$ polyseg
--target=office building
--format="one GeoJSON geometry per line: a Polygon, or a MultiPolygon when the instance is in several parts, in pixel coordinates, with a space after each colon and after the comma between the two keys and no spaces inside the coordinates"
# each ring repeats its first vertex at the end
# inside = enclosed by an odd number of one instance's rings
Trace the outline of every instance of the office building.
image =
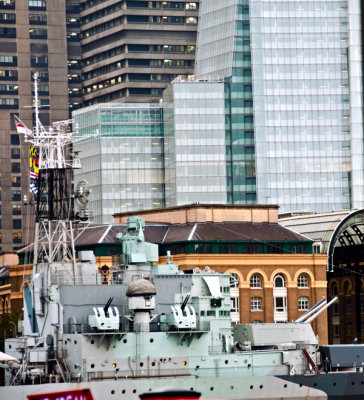
{"type": "Polygon", "coordinates": [[[117,212],[159,207],[164,207],[163,133],[163,127],[162,110],[159,104],[137,103],[105,103],[87,107],[73,112],[74,123],[78,126],[80,142],[74,145],[75,151],[80,151],[82,169],[75,171],[74,181],[76,186],[80,180],[86,180],[91,190],[89,207],[92,214],[94,223],[110,223],[113,219],[112,215],[117,212]]]}
{"type": "Polygon", "coordinates": [[[102,2],[98,1],[81,3],[82,7],[80,14],[82,56],[83,90],[83,97],[84,105],[115,101],[130,102],[150,102],[159,101],[163,90],[174,78],[181,74],[193,74],[199,2],[179,1],[149,1],[131,0],[115,2],[108,0],[102,2]]]}
{"type": "Polygon", "coordinates": [[[175,81],[164,91],[163,100],[164,124],[165,194],[166,206],[194,203],[226,204],[227,200],[226,189],[225,124],[224,88],[224,84],[220,82],[200,82],[181,79],[175,81]]]}
{"type": "Polygon", "coordinates": [[[363,176],[362,65],[361,28],[360,23],[361,9],[359,0],[347,1],[320,1],[310,2],[295,0],[289,2],[245,0],[211,0],[200,3],[200,14],[195,74],[198,79],[223,79],[225,83],[227,117],[226,140],[228,202],[236,203],[280,204],[280,211],[308,210],[313,212],[363,207],[363,176]]]}

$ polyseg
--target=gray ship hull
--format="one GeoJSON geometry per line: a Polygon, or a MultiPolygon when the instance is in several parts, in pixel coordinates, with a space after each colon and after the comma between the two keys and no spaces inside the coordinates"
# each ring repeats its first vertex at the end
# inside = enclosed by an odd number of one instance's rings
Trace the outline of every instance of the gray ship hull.
{"type": "MultiPolygon", "coordinates": [[[[174,387],[201,392],[201,399],[220,399],[243,400],[258,399],[262,400],[269,399],[284,399],[299,400],[310,399],[314,400],[351,399],[348,391],[345,396],[329,397],[320,387],[330,387],[327,377],[321,376],[315,379],[321,383],[316,387],[309,387],[301,384],[292,377],[292,381],[283,377],[268,376],[235,378],[205,378],[188,376],[180,377],[126,379],[120,378],[113,380],[77,383],[60,383],[6,387],[0,388],[0,400],[25,400],[28,394],[44,393],[84,388],[90,388],[95,400],[138,400],[140,394],[156,389],[166,387],[174,387]],[[322,378],[324,378],[325,384],[321,386],[322,378]]],[[[348,374],[341,374],[340,382],[349,381],[348,374]]],[[[362,392],[364,395],[364,389],[362,385],[362,392]]]]}

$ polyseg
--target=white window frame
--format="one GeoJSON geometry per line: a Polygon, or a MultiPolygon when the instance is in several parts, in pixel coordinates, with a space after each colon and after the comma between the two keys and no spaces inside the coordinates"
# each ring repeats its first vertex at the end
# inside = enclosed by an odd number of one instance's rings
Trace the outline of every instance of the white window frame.
{"type": "Polygon", "coordinates": [[[252,297],[251,300],[251,311],[262,311],[262,298],[260,297],[252,297]]]}
{"type": "Polygon", "coordinates": [[[298,297],[298,310],[301,311],[305,311],[309,310],[309,297],[305,296],[302,296],[298,297]]]}

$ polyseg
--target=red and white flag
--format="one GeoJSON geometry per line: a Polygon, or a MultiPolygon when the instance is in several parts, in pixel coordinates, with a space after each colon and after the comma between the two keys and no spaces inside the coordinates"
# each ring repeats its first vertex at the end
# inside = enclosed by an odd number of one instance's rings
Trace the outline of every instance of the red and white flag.
{"type": "Polygon", "coordinates": [[[32,131],[25,126],[20,120],[15,120],[15,123],[17,131],[19,134],[23,134],[29,136],[27,135],[32,135],[32,131]]]}

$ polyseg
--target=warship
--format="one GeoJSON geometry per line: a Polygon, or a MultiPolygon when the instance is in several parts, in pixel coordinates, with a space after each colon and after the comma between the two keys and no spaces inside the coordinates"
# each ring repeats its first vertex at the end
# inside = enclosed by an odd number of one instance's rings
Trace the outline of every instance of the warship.
{"type": "Polygon", "coordinates": [[[0,365],[6,368],[6,385],[0,388],[0,399],[23,400],[32,395],[85,389],[90,390],[95,400],[136,400],[142,394],[164,387],[171,387],[199,392],[202,399],[364,399],[364,345],[320,345],[309,323],[330,304],[323,300],[293,323],[275,323],[231,324],[230,275],[217,273],[209,269],[180,270],[169,255],[164,264],[159,264],[158,246],[144,240],[145,221],[138,217],[129,217],[124,231],[116,234],[121,243],[120,265],[112,266],[108,280],[101,275],[92,251],[75,251],[74,238],[78,223],[88,219],[87,199],[90,192],[85,181],[77,184],[72,197],[79,203],[79,211],[74,215],[69,172],[78,164],[67,148],[75,136],[69,128],[70,121],[55,123],[50,130],[41,126],[36,111],[36,128],[26,131],[26,138],[39,152],[39,178],[35,199],[36,219],[31,283],[24,285],[24,315],[22,336],[6,339],[5,353],[0,354],[0,365]],[[325,357],[330,360],[332,370],[325,374],[319,370],[325,357]]]}

